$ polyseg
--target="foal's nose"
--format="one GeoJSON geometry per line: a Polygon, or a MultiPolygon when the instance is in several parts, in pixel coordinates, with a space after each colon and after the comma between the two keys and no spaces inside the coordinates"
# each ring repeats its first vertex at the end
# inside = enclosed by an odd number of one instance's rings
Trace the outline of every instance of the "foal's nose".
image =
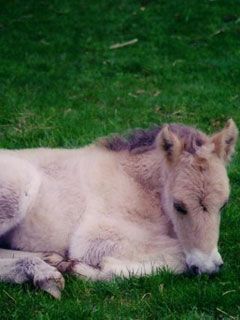
{"type": "MultiPolygon", "coordinates": [[[[202,272],[199,267],[195,265],[190,265],[192,266],[188,266],[188,270],[190,274],[194,275],[198,275],[202,273],[202,272]]],[[[219,263],[221,264],[215,264],[215,268],[213,269],[209,272],[203,271],[204,274],[205,272],[209,274],[213,274],[211,275],[218,273],[223,266],[223,263],[219,263]]]]}
{"type": "Polygon", "coordinates": [[[188,270],[190,274],[195,275],[203,274],[205,273],[210,275],[218,273],[223,264],[223,260],[222,260],[221,256],[216,248],[211,252],[208,254],[206,253],[196,249],[191,251],[190,253],[186,253],[186,262],[187,270],[188,270]]]}
{"type": "Polygon", "coordinates": [[[196,275],[200,274],[199,273],[199,267],[195,265],[191,265],[193,266],[190,266],[189,270],[191,274],[196,275]]]}

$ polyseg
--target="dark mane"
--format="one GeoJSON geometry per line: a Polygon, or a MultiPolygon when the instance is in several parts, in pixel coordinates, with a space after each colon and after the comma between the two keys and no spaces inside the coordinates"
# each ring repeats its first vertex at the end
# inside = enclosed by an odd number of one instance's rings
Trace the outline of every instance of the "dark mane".
{"type": "MultiPolygon", "coordinates": [[[[117,152],[127,150],[130,152],[142,153],[151,150],[155,148],[155,140],[158,134],[162,128],[161,126],[155,127],[148,129],[136,129],[132,131],[128,134],[122,136],[116,135],[109,137],[104,138],[99,141],[100,144],[109,150],[117,152]]],[[[176,134],[184,143],[184,149],[188,152],[192,154],[196,153],[196,147],[204,144],[207,140],[206,135],[199,131],[194,128],[182,125],[176,124],[170,124],[169,126],[172,132],[176,134]]]]}

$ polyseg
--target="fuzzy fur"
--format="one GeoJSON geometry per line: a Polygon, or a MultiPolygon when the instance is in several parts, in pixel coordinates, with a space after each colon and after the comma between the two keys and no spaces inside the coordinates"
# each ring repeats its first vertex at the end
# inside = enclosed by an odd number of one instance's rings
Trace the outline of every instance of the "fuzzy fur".
{"type": "MultiPolygon", "coordinates": [[[[74,150],[55,149],[7,150],[0,150],[0,245],[13,249],[35,253],[30,262],[28,253],[25,261],[16,254],[13,262],[4,250],[0,256],[0,266],[4,265],[5,274],[0,277],[4,280],[18,281],[17,271],[21,265],[21,279],[26,280],[27,266],[31,265],[31,280],[38,274],[36,265],[45,268],[43,259],[56,267],[60,266],[57,255],[51,259],[39,253],[41,263],[36,258],[36,252],[56,252],[72,262],[65,269],[83,276],[94,279],[108,279],[114,275],[147,274],[160,268],[166,267],[175,272],[184,272],[187,267],[203,272],[211,273],[217,271],[222,261],[217,249],[220,219],[219,209],[229,196],[229,185],[225,167],[225,163],[233,152],[237,137],[237,128],[231,119],[224,130],[213,137],[209,137],[193,128],[177,125],[170,125],[148,131],[137,131],[127,139],[117,138],[101,140],[100,144],[74,150]],[[187,214],[183,216],[174,207],[174,200],[184,204],[187,209],[187,214]],[[8,263],[10,276],[5,275],[8,263]]],[[[43,289],[56,295],[56,290],[60,291],[61,286],[56,286],[56,277],[59,281],[59,274],[52,275],[54,286],[49,289],[44,282],[43,289]]]]}

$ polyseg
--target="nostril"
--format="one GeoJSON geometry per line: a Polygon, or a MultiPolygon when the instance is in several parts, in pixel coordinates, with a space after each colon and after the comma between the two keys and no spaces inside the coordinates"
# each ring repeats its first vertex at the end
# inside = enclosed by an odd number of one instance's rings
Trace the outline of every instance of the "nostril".
{"type": "Polygon", "coordinates": [[[190,272],[195,275],[199,274],[199,269],[196,265],[192,265],[190,268],[190,272]]]}
{"type": "Polygon", "coordinates": [[[211,275],[214,275],[218,273],[223,266],[223,263],[218,263],[220,264],[215,264],[215,268],[211,273],[211,275]]]}

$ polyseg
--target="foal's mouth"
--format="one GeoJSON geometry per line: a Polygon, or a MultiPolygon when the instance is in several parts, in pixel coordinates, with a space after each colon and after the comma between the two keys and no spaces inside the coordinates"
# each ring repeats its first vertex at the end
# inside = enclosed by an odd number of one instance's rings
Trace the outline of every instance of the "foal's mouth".
{"type": "Polygon", "coordinates": [[[195,276],[205,274],[209,275],[210,277],[214,277],[219,273],[223,266],[223,263],[219,265],[216,265],[214,270],[208,271],[202,271],[198,266],[194,265],[188,266],[190,265],[186,264],[187,270],[187,274],[191,276],[195,276]]]}

